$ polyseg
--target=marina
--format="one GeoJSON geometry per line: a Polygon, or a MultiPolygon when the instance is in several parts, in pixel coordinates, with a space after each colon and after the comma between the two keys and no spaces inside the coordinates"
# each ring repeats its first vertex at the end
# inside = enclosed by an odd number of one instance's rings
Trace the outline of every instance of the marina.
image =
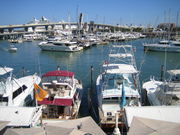
{"type": "Polygon", "coordinates": [[[114,2],[101,0],[97,1],[93,0],[88,2],[80,0],[76,1],[60,1],[56,0],[43,2],[33,0],[30,2],[13,2],[1,1],[2,5],[0,11],[2,12],[0,26],[0,135],[72,135],[145,135],[149,134],[180,135],[180,106],[180,41],[179,6],[180,2],[178,0],[170,1],[140,1],[136,2],[132,0],[128,1],[118,1],[114,2]]]}
{"type": "MultiPolygon", "coordinates": [[[[32,74],[36,72],[41,75],[58,67],[62,70],[66,70],[73,71],[78,80],[81,80],[83,85],[83,95],[81,101],[81,105],[79,110],[81,117],[83,116],[92,115],[95,119],[99,119],[97,111],[98,110],[96,94],[95,80],[102,71],[102,64],[109,59],[109,53],[113,46],[119,44],[122,48],[124,44],[132,45],[134,51],[134,55],[137,63],[137,69],[139,70],[139,74],[140,84],[142,84],[148,77],[153,75],[158,77],[160,77],[160,71],[161,67],[164,63],[164,53],[162,52],[156,53],[158,52],[143,52],[143,42],[152,42],[152,38],[143,38],[139,39],[129,41],[117,42],[111,42],[105,46],[97,45],[91,48],[77,52],[56,52],[42,51],[38,45],[41,41],[25,42],[17,44],[18,51],[15,53],[10,53],[7,47],[11,44],[7,40],[1,41],[1,57],[5,60],[1,61],[1,65],[5,65],[14,68],[16,76],[21,76],[23,72],[23,74],[32,74]],[[89,112],[89,109],[87,109],[88,103],[88,88],[92,88],[91,94],[95,96],[91,96],[93,101],[92,103],[93,109],[96,113],[89,112]],[[91,74],[90,69],[93,65],[92,82],[91,81],[91,74]],[[159,63],[150,66],[152,62],[159,63]]],[[[180,54],[178,53],[167,53],[167,64],[166,69],[173,69],[174,67],[178,67],[179,64],[176,61],[180,54]]],[[[142,105],[148,104],[143,100],[148,100],[142,98],[142,105]]],[[[126,57],[122,55],[116,55],[119,57],[126,57]]],[[[159,41],[159,38],[153,40],[159,41]]],[[[116,57],[112,54],[111,55],[112,57],[116,57]]]]}

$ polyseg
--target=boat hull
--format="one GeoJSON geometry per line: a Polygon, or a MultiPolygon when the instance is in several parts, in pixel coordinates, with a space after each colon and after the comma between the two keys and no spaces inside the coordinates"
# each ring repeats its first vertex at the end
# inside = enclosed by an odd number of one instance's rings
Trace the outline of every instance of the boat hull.
{"type": "Polygon", "coordinates": [[[144,45],[144,51],[152,51],[167,52],[175,52],[180,53],[180,47],[178,46],[164,45],[152,44],[154,45],[144,45]]]}
{"type": "Polygon", "coordinates": [[[73,48],[64,46],[52,45],[39,45],[40,48],[44,51],[57,51],[70,52],[74,52],[79,51],[83,49],[82,47],[75,47],[73,48]]]}

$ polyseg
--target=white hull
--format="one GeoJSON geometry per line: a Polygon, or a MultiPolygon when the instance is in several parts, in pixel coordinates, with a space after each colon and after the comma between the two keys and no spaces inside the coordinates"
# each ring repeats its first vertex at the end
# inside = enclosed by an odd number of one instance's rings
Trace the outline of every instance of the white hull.
{"type": "Polygon", "coordinates": [[[151,80],[146,82],[143,85],[143,89],[147,92],[147,96],[150,104],[153,106],[170,105],[179,105],[180,103],[180,83],[176,81],[175,82],[169,81],[171,82],[167,82],[157,81],[153,79],[149,79],[151,80]]]}
{"type": "Polygon", "coordinates": [[[179,46],[169,45],[155,44],[147,44],[145,45],[144,46],[144,50],[147,51],[153,51],[168,52],[180,52],[180,47],[179,46]]]}
{"type": "Polygon", "coordinates": [[[171,43],[175,45],[180,46],[180,41],[172,41],[171,43]]]}
{"type": "Polygon", "coordinates": [[[17,48],[10,48],[9,51],[12,52],[16,52],[17,50],[17,48]]]}
{"type": "Polygon", "coordinates": [[[42,50],[47,51],[61,51],[70,52],[74,52],[79,51],[83,49],[83,47],[80,47],[76,45],[70,46],[63,46],[51,44],[39,44],[39,46],[42,50]]]}

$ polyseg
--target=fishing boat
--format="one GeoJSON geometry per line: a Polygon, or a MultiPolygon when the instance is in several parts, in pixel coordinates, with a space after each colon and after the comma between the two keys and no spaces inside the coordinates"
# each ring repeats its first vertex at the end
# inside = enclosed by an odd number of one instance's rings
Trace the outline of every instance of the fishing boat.
{"type": "Polygon", "coordinates": [[[38,99],[38,103],[39,105],[43,105],[43,118],[56,118],[65,120],[68,119],[73,119],[77,117],[78,115],[80,105],[81,101],[82,93],[82,84],[78,80],[74,78],[74,73],[69,71],[60,70],[56,70],[54,71],[50,71],[46,73],[42,76],[42,89],[39,90],[41,91],[40,93],[42,94],[36,95],[36,99],[38,99]],[[47,94],[44,98],[41,98],[44,93],[48,93],[47,94]]]}
{"type": "Polygon", "coordinates": [[[84,48],[80,46],[76,43],[78,42],[72,42],[68,40],[61,40],[61,41],[45,42],[43,42],[39,43],[39,46],[42,50],[47,51],[59,51],[72,52],[79,51],[83,49],[84,48]]]}
{"type": "Polygon", "coordinates": [[[170,77],[170,79],[162,81],[163,80],[154,79],[154,77],[151,77],[150,80],[144,83],[143,84],[143,89],[147,92],[147,96],[150,104],[153,106],[170,105],[180,105],[180,69],[177,69],[173,70],[168,70],[167,73],[169,73],[170,77]]]}
{"type": "Polygon", "coordinates": [[[5,67],[0,67],[0,106],[13,106],[17,107],[22,106],[27,106],[32,103],[33,99],[33,97],[34,83],[39,84],[41,80],[41,78],[35,74],[33,75],[26,76],[18,78],[15,78],[12,73],[13,72],[13,68],[5,67]]]}
{"type": "Polygon", "coordinates": [[[102,68],[103,66],[103,72],[97,77],[96,84],[98,98],[100,121],[102,128],[107,128],[111,127],[111,128],[115,127],[115,122],[118,126],[122,125],[122,121],[123,111],[124,106],[139,106],[141,105],[140,100],[140,96],[139,77],[139,73],[136,67],[135,59],[134,56],[133,47],[130,45],[114,45],[109,56],[109,60],[103,63],[102,68]],[[115,116],[118,115],[118,117],[115,116]]]}

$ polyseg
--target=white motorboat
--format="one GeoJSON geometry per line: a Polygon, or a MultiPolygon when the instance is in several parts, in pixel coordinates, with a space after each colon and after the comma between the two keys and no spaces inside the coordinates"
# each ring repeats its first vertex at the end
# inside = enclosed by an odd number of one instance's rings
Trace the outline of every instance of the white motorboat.
{"type": "Polygon", "coordinates": [[[7,50],[10,52],[16,52],[17,50],[17,49],[14,45],[10,45],[10,48],[7,50]]]}
{"type": "Polygon", "coordinates": [[[32,100],[33,102],[33,95],[34,83],[39,84],[41,80],[41,78],[35,74],[33,75],[26,76],[19,78],[17,78],[13,77],[12,70],[13,72],[13,68],[5,67],[0,67],[0,106],[25,106],[29,105],[32,100]]]}
{"type": "Polygon", "coordinates": [[[61,41],[54,41],[51,43],[47,42],[43,42],[39,43],[39,47],[43,50],[48,51],[59,51],[72,52],[79,51],[83,49],[83,47],[79,46],[78,46],[77,42],[72,42],[67,40],[63,40],[61,41]]]}
{"type": "Polygon", "coordinates": [[[153,51],[168,52],[178,52],[179,54],[180,50],[180,46],[178,46],[171,44],[143,44],[145,52],[146,51],[153,51]]]}
{"type": "Polygon", "coordinates": [[[43,89],[42,95],[44,95],[43,93],[47,92],[48,93],[45,98],[41,99],[41,94],[36,96],[38,100],[38,104],[42,105],[44,106],[43,117],[45,118],[49,118],[68,119],[72,119],[76,118],[78,114],[82,96],[82,84],[78,80],[74,78],[74,73],[69,71],[57,70],[53,71],[50,71],[46,73],[42,76],[42,87],[43,89]]]}
{"type": "Polygon", "coordinates": [[[170,79],[168,80],[163,81],[155,80],[154,78],[150,78],[150,81],[145,82],[143,85],[143,89],[147,92],[147,96],[150,104],[154,106],[163,105],[180,105],[180,69],[175,69],[177,70],[170,70],[166,71],[170,74],[170,79]]]}
{"type": "Polygon", "coordinates": [[[163,40],[159,41],[159,44],[169,44],[171,42],[168,40],[163,40]]]}
{"type": "MultiPolygon", "coordinates": [[[[139,80],[139,73],[137,70],[135,61],[134,56],[133,49],[131,45],[115,45],[114,48],[119,51],[123,49],[123,52],[115,53],[112,51],[114,53],[109,54],[110,59],[109,61],[104,63],[103,66],[103,73],[101,73],[98,77],[96,81],[97,92],[100,110],[100,114],[101,124],[107,126],[111,127],[109,126],[115,125],[115,117],[117,113],[119,117],[120,116],[124,106],[139,106],[141,105],[140,100],[140,96],[139,91],[140,93],[139,80]],[[112,63],[111,59],[115,59],[112,63]]],[[[122,121],[118,121],[119,125],[122,121]]]]}
{"type": "Polygon", "coordinates": [[[171,41],[171,44],[173,44],[177,46],[180,46],[180,39],[175,40],[171,41]]]}

